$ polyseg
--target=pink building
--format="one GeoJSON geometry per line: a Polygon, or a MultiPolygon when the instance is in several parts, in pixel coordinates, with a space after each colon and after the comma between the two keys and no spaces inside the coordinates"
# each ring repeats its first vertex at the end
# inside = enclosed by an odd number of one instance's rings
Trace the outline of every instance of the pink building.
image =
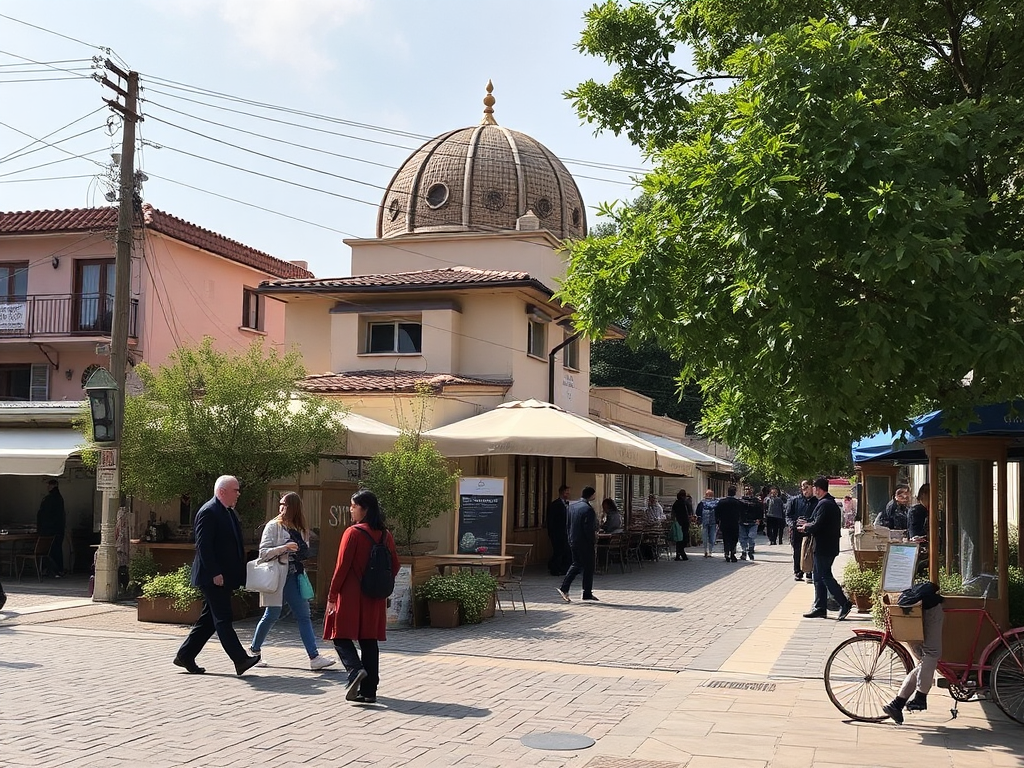
{"type": "MultiPolygon", "coordinates": [[[[70,424],[84,398],[83,384],[96,366],[108,367],[114,290],[117,209],[101,208],[0,213],[0,527],[33,524],[46,477],[59,477],[67,511],[68,543],[80,550],[73,560],[80,569],[86,563],[98,508],[94,479],[75,454],[84,439],[70,424]]],[[[133,240],[129,342],[129,360],[159,367],[178,346],[193,345],[210,335],[219,350],[245,349],[257,336],[276,346],[285,344],[285,304],[254,290],[266,279],[312,278],[304,263],[286,262],[144,204],[137,222],[133,240]]],[[[128,389],[134,380],[129,370],[128,389]]]]}

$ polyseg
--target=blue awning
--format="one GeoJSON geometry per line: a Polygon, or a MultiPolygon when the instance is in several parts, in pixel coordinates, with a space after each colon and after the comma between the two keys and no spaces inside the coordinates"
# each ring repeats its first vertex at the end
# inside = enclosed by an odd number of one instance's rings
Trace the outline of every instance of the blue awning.
{"type": "MultiPolygon", "coordinates": [[[[924,439],[954,435],[945,423],[943,411],[933,411],[914,419],[905,433],[882,432],[853,443],[850,450],[855,464],[879,460],[910,464],[927,462],[924,448],[920,441],[924,439]]],[[[969,436],[1004,436],[1021,438],[1024,445],[1024,401],[1008,402],[974,407],[975,418],[964,431],[955,434],[969,436]]],[[[1018,453],[1016,446],[1011,452],[1018,453]]]]}

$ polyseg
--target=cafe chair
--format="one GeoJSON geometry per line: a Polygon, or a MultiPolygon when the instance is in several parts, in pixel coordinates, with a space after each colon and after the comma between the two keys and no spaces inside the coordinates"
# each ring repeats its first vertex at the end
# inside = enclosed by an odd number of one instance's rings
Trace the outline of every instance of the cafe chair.
{"type": "Polygon", "coordinates": [[[41,581],[44,561],[49,558],[49,552],[55,536],[39,536],[35,541],[32,552],[17,553],[14,557],[13,567],[17,570],[17,580],[21,581],[23,572],[27,563],[31,562],[36,571],[37,580],[41,581]]]}
{"type": "Polygon", "coordinates": [[[643,570],[643,547],[645,543],[645,533],[641,530],[631,530],[628,534],[625,554],[627,563],[635,560],[639,568],[643,570]]]}
{"type": "Polygon", "coordinates": [[[517,592],[525,614],[526,608],[522,585],[526,567],[529,561],[533,546],[532,544],[505,544],[506,554],[513,557],[513,561],[506,565],[504,573],[498,577],[498,585],[495,593],[496,603],[499,610],[503,611],[501,595],[507,592],[512,609],[516,611],[516,594],[517,592]]]}
{"type": "Polygon", "coordinates": [[[600,573],[607,573],[610,562],[615,562],[619,564],[621,573],[625,573],[628,564],[626,554],[626,544],[627,538],[625,534],[617,533],[598,540],[596,552],[597,562],[601,568],[600,573]]]}

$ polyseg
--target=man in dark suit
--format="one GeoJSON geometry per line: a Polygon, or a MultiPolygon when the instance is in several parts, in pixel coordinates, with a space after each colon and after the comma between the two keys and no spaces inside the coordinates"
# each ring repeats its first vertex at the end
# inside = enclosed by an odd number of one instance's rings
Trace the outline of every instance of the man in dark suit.
{"type": "Polygon", "coordinates": [[[179,649],[173,663],[184,668],[191,674],[201,674],[206,670],[196,664],[196,658],[215,631],[225,651],[234,663],[236,672],[239,676],[260,661],[260,656],[249,656],[240,643],[232,623],[231,596],[234,590],[244,585],[246,576],[244,550],[240,523],[234,508],[240,493],[239,479],[232,476],[220,476],[215,483],[214,497],[204,504],[197,513],[194,525],[196,554],[192,568],[191,581],[203,594],[204,604],[200,617],[179,649]]]}
{"type": "Polygon", "coordinates": [[[596,552],[597,516],[590,502],[597,493],[593,487],[588,486],[583,489],[581,499],[571,504],[568,511],[567,535],[572,555],[572,563],[557,592],[566,603],[571,602],[568,592],[576,575],[582,572],[582,599],[586,601],[598,601],[592,591],[596,552]]]}
{"type": "Polygon", "coordinates": [[[46,561],[48,573],[57,579],[64,576],[63,545],[65,536],[66,518],[64,501],[56,479],[47,480],[48,492],[41,502],[37,515],[37,533],[41,536],[49,536],[53,537],[46,561]]]}
{"type": "Polygon", "coordinates": [[[813,494],[818,500],[811,520],[799,526],[802,534],[814,536],[813,581],[815,594],[814,603],[810,611],[802,615],[806,618],[827,618],[827,598],[829,593],[840,607],[838,620],[843,620],[848,616],[852,608],[852,603],[843,592],[832,572],[832,565],[840,550],[842,514],[834,498],[828,492],[828,478],[820,476],[813,481],[813,494]]]}
{"type": "Polygon", "coordinates": [[[719,500],[715,508],[716,521],[722,537],[726,562],[737,563],[736,550],[739,537],[740,520],[746,509],[746,504],[736,497],[737,488],[734,484],[727,488],[727,496],[719,500]]]}
{"type": "Polygon", "coordinates": [[[554,576],[564,576],[571,564],[572,559],[567,530],[570,489],[568,485],[561,485],[558,490],[559,496],[548,505],[546,525],[552,550],[552,555],[548,562],[549,573],[554,576]]]}

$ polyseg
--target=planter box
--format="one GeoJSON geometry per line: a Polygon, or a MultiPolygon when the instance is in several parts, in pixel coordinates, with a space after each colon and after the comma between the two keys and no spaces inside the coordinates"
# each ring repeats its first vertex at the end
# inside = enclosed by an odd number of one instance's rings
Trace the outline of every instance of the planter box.
{"type": "MultiPolygon", "coordinates": [[[[145,622],[181,624],[194,624],[199,618],[203,604],[202,599],[192,602],[188,609],[183,612],[172,607],[172,598],[156,598],[152,599],[140,597],[137,603],[137,620],[145,622]]],[[[245,599],[233,594],[232,599],[232,615],[234,620],[241,620],[252,614],[254,604],[258,609],[258,598],[252,597],[245,599]]]]}
{"type": "Polygon", "coordinates": [[[427,601],[427,606],[431,627],[450,628],[456,627],[460,625],[460,610],[458,601],[427,601]]]}
{"type": "Polygon", "coordinates": [[[481,614],[481,618],[484,619],[492,618],[495,616],[496,608],[496,599],[494,594],[492,593],[489,598],[488,605],[481,614]]]}
{"type": "Polygon", "coordinates": [[[870,613],[873,603],[872,595],[855,594],[850,596],[857,607],[859,614],[870,613]]]}

